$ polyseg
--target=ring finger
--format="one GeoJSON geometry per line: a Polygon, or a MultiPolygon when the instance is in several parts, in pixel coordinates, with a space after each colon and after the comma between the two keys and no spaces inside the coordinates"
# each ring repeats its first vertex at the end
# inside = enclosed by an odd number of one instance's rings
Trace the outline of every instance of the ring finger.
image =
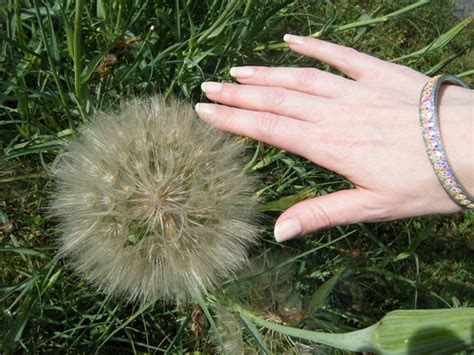
{"type": "Polygon", "coordinates": [[[334,115],[334,108],[329,99],[315,96],[283,88],[254,86],[252,85],[240,85],[224,83],[208,82],[204,82],[201,87],[209,99],[226,105],[255,111],[268,112],[310,122],[318,122],[334,115]]]}

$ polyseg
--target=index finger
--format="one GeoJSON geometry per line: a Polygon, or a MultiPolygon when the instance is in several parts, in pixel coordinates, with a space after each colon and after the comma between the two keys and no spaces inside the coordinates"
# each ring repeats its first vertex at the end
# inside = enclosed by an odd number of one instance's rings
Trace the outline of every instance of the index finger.
{"type": "Polygon", "coordinates": [[[283,39],[288,43],[289,48],[298,53],[324,62],[334,67],[343,73],[356,80],[367,81],[375,81],[387,76],[387,73],[390,72],[390,63],[384,61],[369,55],[359,52],[353,48],[343,46],[317,39],[286,34],[283,39]]]}

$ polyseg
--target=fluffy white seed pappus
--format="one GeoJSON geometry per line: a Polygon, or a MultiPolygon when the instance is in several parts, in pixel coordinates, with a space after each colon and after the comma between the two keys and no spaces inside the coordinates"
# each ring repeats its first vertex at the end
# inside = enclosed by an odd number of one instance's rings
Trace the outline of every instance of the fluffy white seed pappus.
{"type": "Polygon", "coordinates": [[[147,100],[135,100],[124,103],[119,111],[109,113],[99,112],[80,128],[76,137],[66,143],[66,147],[54,171],[59,189],[51,210],[60,222],[61,236],[60,253],[69,259],[74,269],[103,292],[143,303],[158,297],[169,300],[180,301],[190,299],[194,292],[205,292],[211,289],[240,269],[247,261],[247,249],[258,238],[255,222],[255,178],[242,173],[245,147],[241,140],[206,125],[197,118],[190,104],[155,97],[147,100]]]}

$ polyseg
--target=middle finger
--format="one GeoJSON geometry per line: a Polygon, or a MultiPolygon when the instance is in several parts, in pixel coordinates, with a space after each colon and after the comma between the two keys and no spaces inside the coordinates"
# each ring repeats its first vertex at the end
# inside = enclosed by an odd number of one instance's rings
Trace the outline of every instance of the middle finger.
{"type": "Polygon", "coordinates": [[[248,84],[252,85],[281,87],[309,94],[331,98],[335,98],[347,95],[356,89],[353,87],[358,84],[355,81],[314,68],[271,67],[248,66],[246,67],[234,67],[230,69],[230,74],[242,84],[248,84]]]}

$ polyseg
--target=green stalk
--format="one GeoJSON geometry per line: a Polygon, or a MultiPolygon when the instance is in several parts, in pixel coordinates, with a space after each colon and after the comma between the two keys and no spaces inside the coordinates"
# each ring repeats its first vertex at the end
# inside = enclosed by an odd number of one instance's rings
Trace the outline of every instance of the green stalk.
{"type": "Polygon", "coordinates": [[[243,13],[243,17],[247,16],[253,1],[254,0],[247,0],[247,3],[243,13]]]}
{"type": "Polygon", "coordinates": [[[21,15],[21,7],[20,0],[15,0],[14,2],[15,20],[16,28],[17,26],[18,39],[22,46],[26,47],[27,49],[28,45],[26,43],[25,36],[23,31],[23,27],[21,15]]]}
{"type": "Polygon", "coordinates": [[[114,36],[118,36],[120,33],[120,23],[121,25],[123,6],[121,0],[118,5],[118,11],[117,15],[116,20],[114,31],[114,36]]]}
{"type": "Polygon", "coordinates": [[[463,77],[467,76],[474,75],[474,69],[469,69],[471,70],[468,70],[464,72],[457,74],[458,77],[463,77]]]}
{"type": "Polygon", "coordinates": [[[121,75],[117,81],[118,83],[122,83],[126,78],[128,74],[132,72],[139,64],[141,60],[141,57],[147,48],[146,46],[155,27],[151,26],[148,31],[143,40],[141,46],[138,51],[137,55],[133,63],[134,64],[129,65],[128,68],[123,75],[121,75]]]}
{"type": "Polygon", "coordinates": [[[427,46],[421,49],[411,53],[391,60],[393,62],[395,62],[414,57],[418,56],[423,55],[429,51],[435,50],[441,48],[445,46],[466,28],[474,22],[474,16],[470,16],[464,20],[454,26],[449,30],[438,37],[437,39],[427,46]]]}
{"type": "MultiPolygon", "coordinates": [[[[318,38],[324,33],[334,33],[341,32],[360,27],[365,27],[379,23],[386,22],[401,15],[405,13],[413,10],[430,2],[432,0],[420,0],[420,1],[385,15],[374,18],[361,20],[351,23],[337,27],[331,30],[318,31],[311,34],[309,37],[318,38]]],[[[259,51],[271,49],[285,48],[288,45],[284,42],[277,43],[268,45],[261,45],[254,48],[254,51],[259,51]]]]}
{"type": "MultiPolygon", "coordinates": [[[[73,127],[72,118],[67,104],[66,95],[61,86],[58,75],[59,71],[56,65],[57,58],[52,59],[53,57],[51,50],[46,39],[45,32],[38,5],[37,0],[33,0],[35,12],[36,17],[38,21],[38,25],[40,29],[40,34],[41,38],[46,50],[48,62],[50,66],[51,70],[51,74],[56,85],[60,99],[61,104],[66,115],[69,123],[69,127],[73,127]]],[[[50,27],[51,33],[53,30],[50,20],[50,27]]],[[[53,33],[50,34],[53,36],[53,33]]]]}
{"type": "MultiPolygon", "coordinates": [[[[348,24],[337,27],[333,32],[340,32],[359,27],[364,27],[369,25],[373,25],[379,23],[386,22],[390,20],[399,16],[400,15],[415,9],[426,4],[432,0],[422,0],[407,6],[403,8],[382,16],[372,19],[366,19],[358,21],[348,24]]],[[[316,32],[311,35],[313,37],[318,37],[322,34],[320,32],[316,32]]]]}
{"type": "Polygon", "coordinates": [[[1,184],[24,180],[31,179],[41,178],[46,176],[46,174],[42,173],[38,173],[34,174],[29,174],[21,175],[10,177],[4,178],[0,178],[0,182],[1,184]]]}
{"type": "Polygon", "coordinates": [[[83,0],[76,0],[74,24],[74,75],[75,93],[78,100],[80,104],[82,104],[81,84],[81,73],[82,69],[81,60],[81,48],[80,44],[81,38],[81,22],[83,7],[83,0]]]}
{"type": "Polygon", "coordinates": [[[471,49],[468,47],[462,50],[447,57],[442,59],[442,60],[433,66],[428,70],[423,73],[431,77],[435,75],[448,65],[450,63],[462,55],[468,52],[471,49]]]}
{"type": "Polygon", "coordinates": [[[352,332],[339,334],[333,333],[318,332],[296,328],[274,323],[267,321],[244,309],[236,304],[232,305],[233,310],[240,314],[240,315],[249,319],[258,325],[282,334],[307,340],[336,348],[345,350],[361,352],[375,352],[376,350],[371,341],[373,337],[378,323],[370,327],[352,332]]]}
{"type": "Polygon", "coordinates": [[[388,313],[382,320],[366,328],[351,332],[338,334],[312,331],[291,327],[266,321],[235,303],[226,300],[233,310],[258,325],[286,335],[303,339],[340,349],[358,352],[372,352],[386,354],[401,354],[418,353],[422,354],[435,353],[444,354],[471,349],[474,345],[473,335],[474,323],[474,308],[437,309],[433,310],[399,310],[388,313]]]}
{"type": "Polygon", "coordinates": [[[104,0],[98,0],[97,3],[97,10],[98,16],[104,20],[106,22],[108,19],[108,10],[104,0]]]}
{"type": "Polygon", "coordinates": [[[197,41],[197,44],[200,44],[202,42],[211,34],[224,22],[226,18],[229,14],[234,8],[235,6],[239,4],[240,0],[231,0],[213,25],[201,35],[197,41]]]}

